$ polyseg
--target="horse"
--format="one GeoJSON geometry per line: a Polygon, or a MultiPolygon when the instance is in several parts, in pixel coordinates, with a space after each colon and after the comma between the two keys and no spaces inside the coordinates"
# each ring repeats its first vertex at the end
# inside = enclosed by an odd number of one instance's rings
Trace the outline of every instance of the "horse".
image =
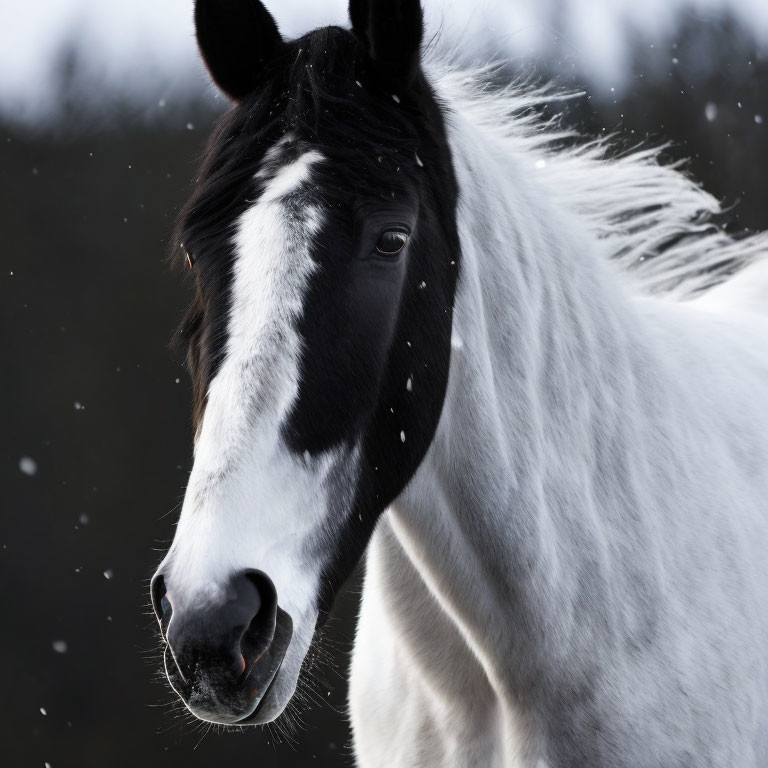
{"type": "Polygon", "coordinates": [[[364,586],[350,674],[350,715],[359,766],[539,768],[766,768],[768,755],[768,241],[764,235],[735,238],[718,226],[719,203],[652,147],[616,152],[610,140],[579,140],[545,114],[554,93],[528,86],[490,87],[486,70],[462,71],[428,50],[419,0],[350,0],[351,29],[327,26],[289,42],[259,0],[196,0],[195,25],[200,52],[213,81],[232,103],[211,136],[191,197],[180,215],[175,243],[195,285],[195,298],[179,329],[194,387],[195,456],[173,542],[150,585],[170,684],[194,716],[234,727],[270,723],[286,711],[340,587],[364,557],[364,586]]]}

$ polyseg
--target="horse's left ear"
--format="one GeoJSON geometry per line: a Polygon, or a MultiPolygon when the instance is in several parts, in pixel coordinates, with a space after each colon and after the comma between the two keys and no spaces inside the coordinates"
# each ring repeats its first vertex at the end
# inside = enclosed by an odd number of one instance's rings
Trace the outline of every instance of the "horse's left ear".
{"type": "Polygon", "coordinates": [[[240,101],[262,84],[265,69],[277,58],[284,47],[284,43],[272,16],[259,0],[195,0],[195,25],[197,39],[201,54],[214,82],[228,96],[235,101],[240,101]]]}
{"type": "Polygon", "coordinates": [[[394,87],[407,87],[411,85],[419,70],[424,29],[423,22],[423,13],[420,0],[350,0],[349,13],[355,35],[362,41],[375,65],[379,75],[394,87]]]}

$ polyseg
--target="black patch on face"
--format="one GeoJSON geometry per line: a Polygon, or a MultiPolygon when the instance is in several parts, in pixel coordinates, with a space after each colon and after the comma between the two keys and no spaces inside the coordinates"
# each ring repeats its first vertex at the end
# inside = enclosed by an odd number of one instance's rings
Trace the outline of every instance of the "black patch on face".
{"type": "Polygon", "coordinates": [[[325,609],[362,554],[379,514],[403,491],[430,447],[442,409],[450,362],[453,302],[460,262],[456,215],[458,192],[441,108],[417,63],[406,78],[396,72],[401,89],[393,92],[393,69],[388,66],[384,76],[360,36],[331,26],[284,45],[267,81],[225,115],[209,143],[196,189],[180,218],[178,240],[193,258],[198,294],[179,332],[188,345],[199,420],[205,408],[205,393],[224,355],[234,255],[232,241],[236,222],[260,195],[270,178],[264,155],[284,137],[290,136],[273,162],[282,167],[314,148],[325,158],[313,166],[306,194],[322,211],[322,225],[309,247],[318,268],[311,278],[298,330],[302,343],[299,396],[283,429],[288,445],[299,454],[316,454],[341,446],[362,446],[353,506],[344,512],[345,522],[333,552],[315,553],[325,559],[320,605],[325,609]],[[375,247],[386,230],[408,231],[408,244],[398,256],[381,256],[375,247]]]}
{"type": "Polygon", "coordinates": [[[453,303],[460,258],[456,219],[457,190],[441,112],[425,79],[419,76],[409,92],[399,95],[400,104],[368,82],[363,89],[396,115],[408,115],[409,125],[398,135],[408,141],[395,151],[370,142],[358,151],[369,155],[353,164],[326,147],[321,150],[328,159],[314,173],[327,204],[322,230],[314,241],[313,258],[321,267],[311,280],[299,329],[303,344],[299,396],[285,430],[292,449],[316,454],[344,444],[350,449],[359,442],[362,449],[354,504],[323,575],[321,605],[326,607],[361,556],[379,515],[402,491],[421,462],[433,438],[442,409],[450,364],[453,303]],[[394,227],[411,233],[407,246],[397,258],[383,258],[375,252],[380,233],[394,227]]]}

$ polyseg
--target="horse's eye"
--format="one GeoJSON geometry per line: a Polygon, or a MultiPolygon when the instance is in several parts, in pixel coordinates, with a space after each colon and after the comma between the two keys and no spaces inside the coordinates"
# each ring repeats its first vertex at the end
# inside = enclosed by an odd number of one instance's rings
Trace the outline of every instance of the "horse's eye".
{"type": "Polygon", "coordinates": [[[409,236],[407,232],[401,229],[390,229],[382,232],[377,243],[376,248],[379,255],[387,257],[394,257],[401,253],[407,243],[409,236]]]}

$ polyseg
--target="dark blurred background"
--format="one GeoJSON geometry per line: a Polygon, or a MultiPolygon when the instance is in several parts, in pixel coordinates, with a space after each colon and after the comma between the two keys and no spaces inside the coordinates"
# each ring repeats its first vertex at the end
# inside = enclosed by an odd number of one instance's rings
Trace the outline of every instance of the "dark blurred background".
{"type": "MultiPolygon", "coordinates": [[[[3,684],[0,765],[62,768],[237,765],[288,766],[352,764],[344,707],[348,656],[354,632],[357,580],[340,599],[326,645],[330,658],[315,678],[318,703],[303,714],[303,725],[286,736],[272,731],[218,732],[193,722],[179,710],[160,675],[160,656],[147,602],[147,580],[170,540],[191,460],[190,386],[181,361],[169,350],[170,335],[188,298],[188,286],[168,269],[165,258],[173,218],[188,193],[201,147],[223,103],[213,98],[197,65],[187,23],[192,3],[137,2],[117,26],[94,16],[83,34],[88,1],[36,0],[0,40],[0,188],[0,348],[3,358],[0,446],[2,482],[7,491],[0,530],[0,661],[3,684]],[[35,17],[56,8],[60,35],[40,34],[35,17]],[[102,28],[112,34],[96,52],[90,43],[102,28]],[[184,33],[157,27],[180,18],[184,33]],[[122,39],[134,35],[138,53],[122,39]]],[[[586,97],[569,103],[566,120],[589,135],[619,132],[623,146],[670,140],[669,160],[689,158],[688,170],[728,204],[727,225],[734,231],[768,228],[768,20],[757,2],[710,3],[707,16],[683,0],[657,25],[626,22],[621,0],[590,5],[595,18],[579,19],[593,39],[589,46],[563,21],[586,6],[576,0],[542,3],[541,18],[514,21],[521,4],[496,0],[491,21],[478,21],[470,3],[437,4],[428,6],[433,23],[448,25],[452,12],[471,34],[462,51],[482,59],[491,50],[513,54],[510,76],[524,72],[588,92],[586,97]],[[497,18],[507,19],[508,36],[493,36],[497,18]],[[518,28],[534,32],[520,50],[518,28]]],[[[305,3],[292,2],[288,30],[301,33],[305,3]]],[[[343,21],[343,1],[327,0],[328,21],[343,21]]],[[[315,2],[310,21],[325,21],[315,2]]]]}

